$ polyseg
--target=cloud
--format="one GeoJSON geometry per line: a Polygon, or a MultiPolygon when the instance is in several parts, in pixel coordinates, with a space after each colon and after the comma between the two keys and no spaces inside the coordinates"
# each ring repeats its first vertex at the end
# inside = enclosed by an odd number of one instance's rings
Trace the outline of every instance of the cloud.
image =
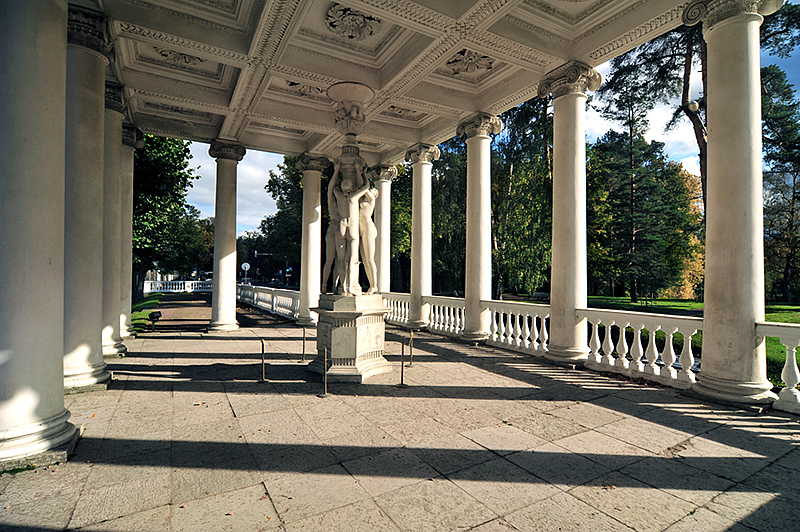
{"type": "MultiPolygon", "coordinates": [[[[274,200],[264,189],[271,169],[277,172],[277,164],[282,163],[284,156],[250,149],[237,167],[237,235],[242,235],[245,231],[256,230],[264,217],[277,211],[274,200]]],[[[208,144],[191,143],[190,150],[193,156],[190,162],[190,166],[197,169],[195,173],[201,177],[193,182],[193,185],[187,196],[187,201],[199,209],[202,217],[214,217],[216,174],[216,161],[208,155],[208,144]]]]}

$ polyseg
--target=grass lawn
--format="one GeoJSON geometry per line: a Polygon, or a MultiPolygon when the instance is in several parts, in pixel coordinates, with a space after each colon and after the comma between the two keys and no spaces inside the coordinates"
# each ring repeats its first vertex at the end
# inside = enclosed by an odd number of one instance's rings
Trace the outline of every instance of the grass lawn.
{"type": "Polygon", "coordinates": [[[148,318],[151,310],[157,308],[164,294],[159,293],[152,293],[147,295],[144,299],[132,305],[132,313],[131,317],[132,327],[136,332],[142,332],[146,330],[149,322],[148,318]]]}
{"type": "MultiPolygon", "coordinates": [[[[589,300],[589,307],[594,308],[681,315],[702,317],[703,303],[690,300],[664,299],[648,300],[647,304],[630,302],[629,298],[620,298],[600,296],[591,296],[589,300]]],[[[769,380],[777,386],[784,386],[781,375],[786,358],[786,348],[775,338],[768,337],[766,340],[767,372],[769,380]]],[[[766,305],[765,313],[766,321],[786,323],[800,323],[800,305],[776,304],[766,305]]],[[[702,354],[702,331],[698,331],[692,338],[693,351],[697,357],[702,354]]],[[[683,340],[682,335],[676,333],[674,343],[677,354],[679,355],[683,340]]],[[[661,349],[666,336],[660,331],[656,334],[657,346],[661,349]]],[[[644,342],[648,336],[645,331],[642,336],[644,342]]],[[[800,352],[796,352],[797,359],[800,364],[800,352]]]]}

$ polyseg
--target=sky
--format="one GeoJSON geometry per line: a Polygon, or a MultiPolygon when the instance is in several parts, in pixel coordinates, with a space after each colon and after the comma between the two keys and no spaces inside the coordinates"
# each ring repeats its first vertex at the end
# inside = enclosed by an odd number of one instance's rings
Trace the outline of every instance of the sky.
{"type": "MultiPolygon", "coordinates": [[[[237,200],[237,235],[241,235],[246,231],[256,230],[264,217],[276,212],[275,203],[265,189],[270,170],[278,173],[277,165],[283,162],[283,155],[249,150],[238,165],[237,200]]],[[[657,140],[665,143],[665,152],[670,159],[682,163],[687,171],[699,176],[699,160],[693,132],[688,120],[682,120],[678,127],[668,132],[664,132],[664,127],[671,117],[673,109],[660,104],[648,114],[650,128],[646,137],[648,141],[657,140]]],[[[202,217],[212,217],[214,213],[215,179],[216,163],[208,154],[208,144],[192,143],[190,149],[193,156],[189,164],[201,178],[194,181],[187,197],[188,202],[199,209],[202,217]]],[[[762,53],[761,65],[777,64],[784,70],[800,96],[800,53],[795,53],[793,57],[784,60],[762,53]]],[[[619,129],[619,126],[602,118],[597,111],[590,109],[587,114],[585,123],[586,127],[587,141],[592,142],[612,128],[619,129]]],[[[701,93],[698,74],[692,81],[692,97],[696,99],[701,93]]],[[[605,63],[597,68],[604,76],[610,67],[605,63]]]]}

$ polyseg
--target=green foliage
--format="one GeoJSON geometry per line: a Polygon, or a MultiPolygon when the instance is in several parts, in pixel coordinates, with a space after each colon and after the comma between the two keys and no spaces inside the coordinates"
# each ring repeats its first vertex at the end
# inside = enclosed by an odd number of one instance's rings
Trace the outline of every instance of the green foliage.
{"type": "Polygon", "coordinates": [[[276,173],[270,170],[269,179],[265,188],[275,201],[278,209],[276,213],[266,217],[262,220],[259,229],[265,240],[258,245],[263,245],[272,255],[275,260],[292,263],[299,263],[301,255],[302,225],[302,172],[295,167],[296,157],[285,156],[283,165],[277,165],[280,173],[276,173]]]}
{"type": "Polygon", "coordinates": [[[440,145],[441,155],[439,160],[433,163],[431,182],[432,192],[432,228],[433,234],[432,247],[433,273],[436,292],[450,294],[455,290],[463,292],[464,284],[466,241],[466,174],[467,158],[466,147],[463,140],[452,139],[440,145]]]}

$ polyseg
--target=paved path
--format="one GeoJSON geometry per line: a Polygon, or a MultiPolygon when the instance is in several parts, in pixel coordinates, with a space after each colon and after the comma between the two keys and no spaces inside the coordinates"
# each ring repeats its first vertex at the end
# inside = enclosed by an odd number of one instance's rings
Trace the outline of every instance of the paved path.
{"type": "Polygon", "coordinates": [[[800,521],[800,417],[770,412],[762,414],[698,402],[667,389],[542,364],[531,358],[491,348],[471,347],[428,334],[416,334],[413,365],[404,369],[408,388],[398,389],[400,342],[408,340],[405,331],[389,329],[386,350],[395,370],[364,385],[330,384],[331,398],[319,398],[320,378],[307,372],[301,360],[302,329],[251,311],[241,320],[254,326],[226,334],[201,334],[207,305],[165,303],[157,330],[128,342],[130,357],[108,361],[116,379],[107,391],[66,396],[73,421],[87,429],[69,463],[0,477],[0,531],[44,532],[68,529],[147,532],[188,531],[541,531],[797,531],[800,521]],[[261,375],[261,338],[265,341],[267,382],[257,382],[261,375]]]}

